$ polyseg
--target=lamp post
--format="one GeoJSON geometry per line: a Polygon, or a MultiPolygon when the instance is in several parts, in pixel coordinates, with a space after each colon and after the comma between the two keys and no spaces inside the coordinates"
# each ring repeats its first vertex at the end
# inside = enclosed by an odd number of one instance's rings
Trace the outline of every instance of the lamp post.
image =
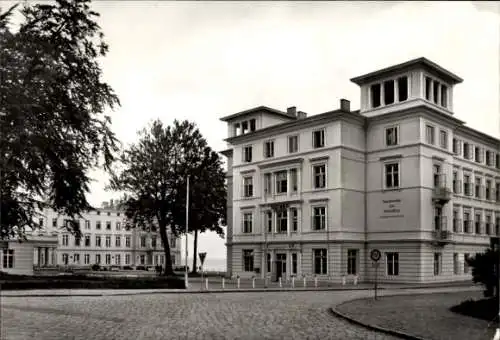
{"type": "MultiPolygon", "coordinates": [[[[186,233],[185,240],[185,284],[186,290],[188,287],[188,232],[189,212],[189,181],[190,177],[188,174],[187,179],[186,200],[186,216],[185,235],[186,233]]],[[[193,255],[196,256],[196,254],[193,255]]]]}

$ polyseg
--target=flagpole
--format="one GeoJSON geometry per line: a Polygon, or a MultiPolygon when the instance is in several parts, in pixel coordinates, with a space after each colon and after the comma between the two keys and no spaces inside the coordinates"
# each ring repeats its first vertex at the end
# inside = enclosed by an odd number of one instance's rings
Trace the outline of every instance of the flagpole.
{"type": "Polygon", "coordinates": [[[188,232],[189,212],[189,180],[190,176],[188,174],[187,179],[186,200],[186,215],[185,236],[186,234],[185,241],[185,286],[187,290],[188,288],[188,232]]]}

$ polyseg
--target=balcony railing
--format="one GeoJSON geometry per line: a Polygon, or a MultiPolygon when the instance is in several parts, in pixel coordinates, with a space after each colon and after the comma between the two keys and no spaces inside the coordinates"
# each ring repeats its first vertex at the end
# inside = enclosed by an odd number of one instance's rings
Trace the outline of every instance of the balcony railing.
{"type": "Polygon", "coordinates": [[[451,190],[447,187],[446,180],[446,175],[444,174],[434,174],[434,182],[433,199],[436,203],[443,204],[447,202],[451,199],[451,190]]]}
{"type": "Polygon", "coordinates": [[[474,228],[475,234],[481,235],[479,234],[484,234],[484,226],[483,222],[477,221],[475,221],[474,224],[474,228]]]}
{"type": "Polygon", "coordinates": [[[464,185],[464,195],[467,196],[472,196],[472,186],[470,182],[465,182],[464,185]]]}
{"type": "Polygon", "coordinates": [[[471,233],[471,220],[464,220],[463,223],[463,232],[466,233],[471,233]]]}
{"type": "Polygon", "coordinates": [[[434,225],[434,231],[448,230],[447,229],[447,217],[445,216],[435,216],[434,219],[433,223],[434,225]]]}

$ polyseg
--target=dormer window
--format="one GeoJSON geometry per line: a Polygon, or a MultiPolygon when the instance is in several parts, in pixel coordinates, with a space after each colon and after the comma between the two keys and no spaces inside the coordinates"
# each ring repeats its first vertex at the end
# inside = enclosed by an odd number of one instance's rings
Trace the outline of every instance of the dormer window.
{"type": "Polygon", "coordinates": [[[395,102],[394,83],[394,80],[389,80],[384,82],[384,103],[385,105],[392,104],[395,102]]]}

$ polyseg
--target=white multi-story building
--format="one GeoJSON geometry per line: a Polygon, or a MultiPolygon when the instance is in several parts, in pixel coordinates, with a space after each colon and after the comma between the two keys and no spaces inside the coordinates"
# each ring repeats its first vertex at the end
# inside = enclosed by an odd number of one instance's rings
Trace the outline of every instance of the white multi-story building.
{"type": "MultiPolygon", "coordinates": [[[[49,234],[57,233],[58,241],[57,248],[40,246],[35,247],[34,258],[34,266],[47,266],[54,265],[74,267],[90,266],[96,264],[106,267],[118,266],[123,267],[127,266],[134,267],[141,266],[148,267],[165,264],[164,248],[159,233],[143,231],[138,228],[126,228],[127,221],[123,211],[111,203],[104,203],[101,208],[83,214],[83,218],[79,220],[82,237],[79,239],[63,228],[66,221],[64,217],[51,210],[44,211],[39,223],[43,225],[43,231],[49,234]]],[[[170,247],[173,266],[176,266],[180,258],[180,241],[168,232],[167,236],[170,242],[170,247]]]]}
{"type": "Polygon", "coordinates": [[[425,58],[420,58],[351,79],[361,90],[361,110],[351,111],[349,101],[342,99],[339,109],[309,117],[292,106],[285,112],[262,106],[222,118],[228,125],[228,149],[222,153],[228,158],[228,192],[227,267],[231,275],[286,278],[296,274],[336,280],[346,275],[357,275],[362,281],[374,280],[375,269],[370,258],[371,250],[378,249],[382,253],[377,274],[381,281],[412,282],[450,281],[470,278],[471,272],[464,258],[485,250],[500,230],[500,141],[467,126],[453,115],[453,89],[462,79],[425,58]]]}

